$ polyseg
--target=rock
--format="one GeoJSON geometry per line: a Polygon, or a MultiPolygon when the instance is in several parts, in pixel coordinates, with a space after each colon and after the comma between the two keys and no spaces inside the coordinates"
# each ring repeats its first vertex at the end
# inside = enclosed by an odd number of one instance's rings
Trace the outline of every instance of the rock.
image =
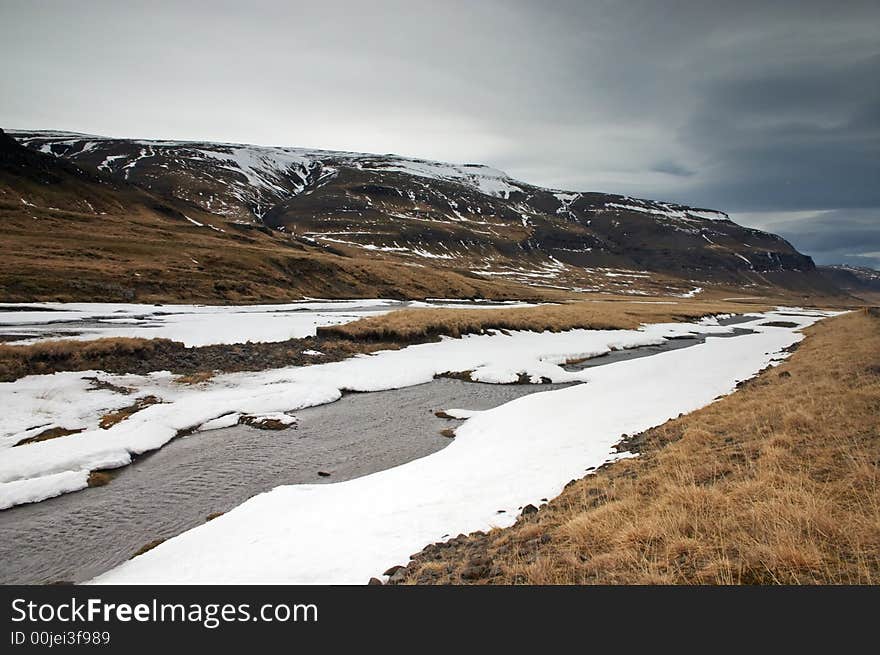
{"type": "Polygon", "coordinates": [[[368,583],[369,586],[380,585],[378,586],[383,586],[384,584],[382,581],[375,577],[371,577],[368,583]]]}
{"type": "Polygon", "coordinates": [[[791,373],[787,371],[781,371],[778,375],[779,378],[791,378],[791,373]]]}
{"type": "Polygon", "coordinates": [[[465,580],[475,580],[487,577],[490,571],[490,567],[486,565],[469,565],[461,572],[461,578],[465,580]]]}
{"type": "Polygon", "coordinates": [[[253,415],[244,415],[239,418],[239,423],[263,430],[283,430],[291,428],[296,429],[297,420],[294,417],[282,414],[261,416],[253,415]]]}
{"type": "Polygon", "coordinates": [[[389,579],[389,584],[399,584],[403,583],[406,579],[406,573],[407,571],[405,567],[400,567],[389,579]]]}
{"type": "Polygon", "coordinates": [[[521,513],[522,516],[526,516],[538,513],[538,508],[531,504],[527,504],[523,509],[521,513]]]}
{"type": "Polygon", "coordinates": [[[405,567],[400,565],[396,565],[391,567],[383,573],[383,575],[388,576],[392,576],[396,573],[402,569],[406,568],[405,567]]]}

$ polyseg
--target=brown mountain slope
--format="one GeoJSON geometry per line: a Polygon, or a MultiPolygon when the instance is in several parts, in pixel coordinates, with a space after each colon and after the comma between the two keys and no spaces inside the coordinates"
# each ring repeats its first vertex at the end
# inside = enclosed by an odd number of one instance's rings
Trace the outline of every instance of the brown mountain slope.
{"type": "Polygon", "coordinates": [[[352,257],[328,248],[307,244],[264,226],[231,222],[180,199],[158,197],[149,191],[102,172],[88,172],[65,160],[25,148],[0,130],[0,230],[5,250],[0,272],[0,300],[10,302],[42,300],[255,302],[298,299],[307,296],[334,297],[419,297],[432,296],[505,298],[547,296],[514,283],[464,275],[451,270],[417,267],[382,257],[352,257]]]}
{"type": "MultiPolygon", "coordinates": [[[[30,149],[140,188],[173,207],[187,206],[187,215],[211,216],[216,225],[245,225],[271,229],[276,237],[306,251],[417,269],[416,278],[424,280],[452,274],[466,278],[470,287],[496,289],[478,282],[502,281],[534,289],[525,293],[543,295],[554,291],[683,294],[694,288],[720,285],[757,292],[780,287],[806,294],[835,293],[835,286],[816,272],[812,261],[778,236],[739,226],[721,212],[602,193],[580,193],[541,188],[514,180],[500,171],[476,164],[455,165],[394,156],[215,143],[130,140],[57,132],[15,132],[13,136],[30,149]]],[[[448,283],[424,283],[429,295],[445,295],[448,283]]]]}

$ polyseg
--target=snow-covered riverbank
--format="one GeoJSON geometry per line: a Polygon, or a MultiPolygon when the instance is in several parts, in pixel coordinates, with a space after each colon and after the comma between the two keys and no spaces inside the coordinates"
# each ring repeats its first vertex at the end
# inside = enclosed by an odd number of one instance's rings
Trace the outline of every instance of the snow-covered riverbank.
{"type": "MultiPolygon", "coordinates": [[[[458,430],[456,440],[440,452],[392,469],[337,484],[284,486],[257,496],[219,518],[187,532],[98,578],[97,583],[363,583],[390,562],[402,562],[424,545],[447,535],[512,524],[520,507],[557,494],[565,483],[613,457],[613,447],[623,433],[635,433],[707,404],[784,355],[784,349],[803,338],[798,330],[827,314],[800,311],[762,314],[739,326],[755,332],[729,339],[708,338],[704,344],[576,373],[567,373],[553,364],[604,344],[634,344],[640,339],[667,337],[689,326],[651,326],[641,331],[590,332],[575,331],[561,335],[497,335],[445,341],[338,363],[354,368],[320,371],[320,367],[308,367],[315,384],[332,382],[338,373],[369,388],[394,380],[399,386],[418,383],[432,367],[425,363],[442,355],[444,370],[486,369],[486,377],[499,380],[518,369],[532,375],[582,380],[588,384],[527,396],[488,411],[476,413],[458,430]],[[579,341],[563,344],[552,340],[577,335],[579,341]],[[515,348],[495,350],[490,344],[515,344],[515,348]],[[493,359],[491,353],[516,360],[493,359]]],[[[290,372],[269,372],[276,384],[294,384],[290,372]]]]}
{"type": "Polygon", "coordinates": [[[161,447],[182,431],[226,427],[236,423],[240,416],[294,411],[337,400],[345,390],[372,391],[399,388],[427,382],[442,373],[471,371],[472,380],[495,383],[516,382],[523,374],[533,381],[578,382],[589,378],[587,371],[569,372],[560,367],[565,361],[596,356],[618,349],[655,344],[693,332],[725,334],[732,330],[709,318],[699,323],[652,324],[637,330],[576,330],[560,333],[515,332],[465,336],[324,364],[218,376],[198,386],[178,384],[170,373],[143,375],[112,375],[96,371],[60,373],[29,377],[0,385],[0,399],[6,411],[0,433],[0,508],[32,502],[84,488],[90,471],[128,465],[132,457],[161,447]],[[149,396],[162,401],[137,412],[106,430],[97,426],[102,414],[128,406],[149,396]],[[71,430],[86,429],[80,433],[16,447],[16,443],[55,427],[71,430]]]}

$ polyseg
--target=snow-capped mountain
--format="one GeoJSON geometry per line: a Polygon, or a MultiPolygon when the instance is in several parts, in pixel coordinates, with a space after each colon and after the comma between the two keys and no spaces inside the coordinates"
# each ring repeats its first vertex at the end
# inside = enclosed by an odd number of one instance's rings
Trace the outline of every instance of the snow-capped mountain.
{"type": "Polygon", "coordinates": [[[114,174],[140,185],[169,193],[180,199],[195,203],[210,211],[234,218],[250,220],[262,218],[267,209],[293,196],[322,185],[344,168],[383,172],[400,172],[431,180],[441,180],[462,185],[490,196],[505,198],[511,193],[522,192],[523,186],[500,171],[481,165],[456,165],[397,157],[294,148],[254,146],[238,144],[135,140],[124,140],[62,132],[13,132],[12,136],[28,147],[73,161],[84,168],[114,174]],[[212,181],[220,183],[223,188],[213,189],[212,181]]]}
{"type": "Polygon", "coordinates": [[[395,156],[220,143],[129,140],[59,132],[13,132],[9,134],[30,149],[60,158],[94,174],[134,185],[182,207],[189,206],[232,223],[246,223],[284,233],[293,241],[316,246],[341,255],[390,258],[408,265],[447,268],[471,276],[560,289],[617,291],[654,282],[669,289],[668,277],[680,280],[682,289],[718,281],[752,285],[800,284],[798,273],[813,273],[813,263],[780,237],[734,224],[724,212],[609,194],[545,189],[513,179],[501,171],[477,164],[456,165],[395,156]]]}

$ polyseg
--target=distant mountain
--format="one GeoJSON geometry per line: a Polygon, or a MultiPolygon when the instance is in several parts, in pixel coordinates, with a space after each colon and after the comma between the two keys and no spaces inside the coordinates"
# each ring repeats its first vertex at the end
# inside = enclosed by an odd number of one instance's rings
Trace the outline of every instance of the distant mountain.
{"type": "Polygon", "coordinates": [[[800,253],[781,237],[738,225],[720,211],[600,193],[583,193],[540,188],[512,179],[503,172],[477,164],[454,165],[395,156],[217,143],[128,140],[59,132],[14,132],[9,133],[31,150],[71,164],[102,179],[141,189],[187,216],[210,216],[213,226],[235,225],[267,230],[294,245],[344,257],[453,273],[473,280],[504,281],[531,288],[649,293],[682,293],[699,286],[718,284],[740,287],[780,286],[801,290],[832,291],[827,279],[818,275],[811,259],[800,253]]]}
{"type": "Polygon", "coordinates": [[[880,271],[871,268],[846,265],[830,265],[817,267],[820,274],[840,289],[855,295],[867,293],[880,293],[880,271]]]}

